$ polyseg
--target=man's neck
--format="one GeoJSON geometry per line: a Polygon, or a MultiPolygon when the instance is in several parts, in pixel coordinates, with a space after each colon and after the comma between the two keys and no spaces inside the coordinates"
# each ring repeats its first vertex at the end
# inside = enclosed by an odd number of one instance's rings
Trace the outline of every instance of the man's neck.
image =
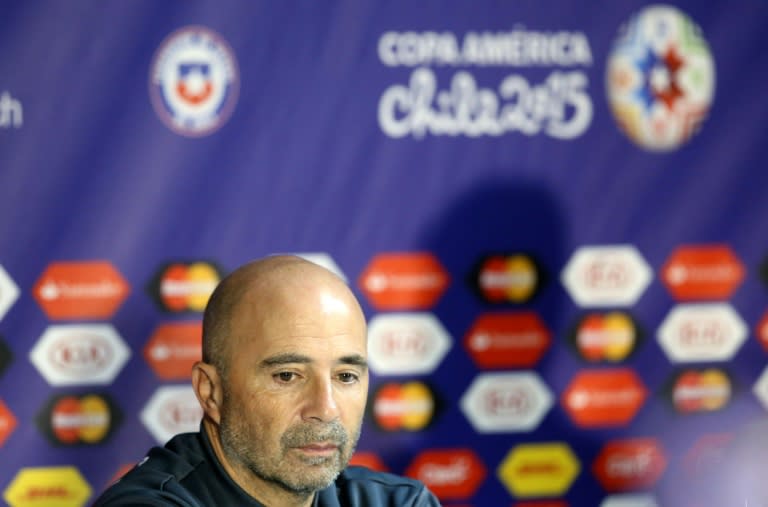
{"type": "Polygon", "coordinates": [[[203,428],[206,432],[212,448],[217,458],[224,470],[234,482],[250,496],[267,507],[309,507],[313,504],[314,493],[303,495],[288,491],[279,485],[265,480],[255,475],[237,459],[232,459],[224,452],[217,426],[209,420],[203,420],[203,428]]]}

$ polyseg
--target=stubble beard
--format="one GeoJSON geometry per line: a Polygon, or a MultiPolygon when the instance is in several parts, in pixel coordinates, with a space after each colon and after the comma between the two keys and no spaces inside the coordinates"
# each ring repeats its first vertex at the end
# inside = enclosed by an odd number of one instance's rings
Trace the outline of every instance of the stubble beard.
{"type": "Polygon", "coordinates": [[[360,435],[360,426],[350,437],[339,421],[308,423],[292,426],[281,436],[277,453],[270,454],[264,446],[254,446],[253,434],[259,435],[260,428],[249,429],[240,417],[226,408],[222,413],[220,424],[220,436],[223,449],[228,458],[240,464],[255,476],[266,482],[274,484],[286,491],[300,497],[306,497],[331,485],[349,462],[360,435]],[[337,447],[337,451],[329,456],[307,456],[296,449],[316,442],[333,442],[337,447]]]}

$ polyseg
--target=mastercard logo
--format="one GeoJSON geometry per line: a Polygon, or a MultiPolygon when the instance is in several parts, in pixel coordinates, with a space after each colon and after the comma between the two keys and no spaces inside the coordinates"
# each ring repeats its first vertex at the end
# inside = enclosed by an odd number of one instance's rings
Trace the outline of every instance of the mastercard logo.
{"type": "Polygon", "coordinates": [[[114,405],[105,395],[97,394],[86,394],[81,396],[66,395],[53,398],[44,408],[38,416],[38,423],[43,433],[54,443],[60,445],[89,445],[98,444],[106,440],[118,422],[119,416],[114,405]]]}
{"type": "Polygon", "coordinates": [[[174,313],[195,312],[199,313],[203,312],[210,296],[222,278],[221,270],[213,263],[202,261],[195,262],[175,262],[167,264],[160,269],[150,283],[148,288],[153,298],[162,310],[174,313]]]}
{"type": "Polygon", "coordinates": [[[541,285],[541,270],[537,262],[530,256],[520,253],[508,255],[493,255],[485,257],[479,262],[473,272],[473,284],[482,299],[491,303],[524,303],[530,301],[541,285]]]}
{"type": "Polygon", "coordinates": [[[424,383],[417,381],[402,383],[388,383],[381,386],[375,392],[372,405],[370,404],[371,416],[378,427],[386,431],[419,431],[428,426],[434,418],[438,404],[432,389],[424,383]]]}
{"type": "Polygon", "coordinates": [[[732,397],[733,387],[729,374],[723,370],[716,368],[707,368],[705,369],[685,369],[673,375],[669,383],[668,396],[674,409],[678,412],[684,414],[719,411],[724,408],[732,397]]]}
{"type": "Polygon", "coordinates": [[[616,363],[624,360],[637,348],[639,336],[638,328],[633,318],[625,312],[616,311],[614,312],[600,313],[596,312],[586,314],[579,320],[570,336],[570,342],[580,357],[590,362],[605,362],[616,363]]]}

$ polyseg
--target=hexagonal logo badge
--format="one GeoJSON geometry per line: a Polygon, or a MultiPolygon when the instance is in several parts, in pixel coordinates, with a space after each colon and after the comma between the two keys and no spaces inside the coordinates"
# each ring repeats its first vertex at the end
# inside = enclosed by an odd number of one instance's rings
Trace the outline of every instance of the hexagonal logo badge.
{"type": "Polygon", "coordinates": [[[516,432],[530,431],[536,428],[553,404],[553,394],[535,371],[524,371],[522,372],[484,373],[477,376],[460,400],[461,410],[478,433],[516,432]]]}
{"type": "Polygon", "coordinates": [[[0,378],[4,374],[9,365],[13,362],[13,353],[5,340],[1,334],[0,336],[0,378]]]}
{"type": "Polygon", "coordinates": [[[140,419],[146,428],[159,444],[163,445],[172,437],[178,433],[197,432],[203,413],[191,385],[167,385],[158,387],[140,413],[140,419]]]}
{"type": "Polygon", "coordinates": [[[705,368],[686,368],[678,370],[671,375],[664,388],[664,394],[675,411],[681,414],[691,414],[724,410],[730,402],[734,392],[731,376],[725,369],[713,367],[705,368]]]}
{"type": "Polygon", "coordinates": [[[170,313],[202,313],[212,293],[222,278],[222,270],[214,263],[207,261],[201,260],[197,261],[174,261],[166,263],[159,268],[147,286],[148,291],[160,309],[170,313]]]}
{"type": "Polygon", "coordinates": [[[389,472],[389,469],[377,453],[366,451],[356,451],[351,458],[348,465],[355,466],[362,466],[371,470],[382,472],[389,472]]]}
{"type": "Polygon", "coordinates": [[[599,507],[658,507],[655,497],[651,494],[645,493],[625,493],[627,494],[612,495],[605,498],[601,503],[599,507]]]}
{"type": "Polygon", "coordinates": [[[405,383],[389,382],[376,387],[372,392],[371,401],[367,406],[368,414],[379,429],[390,432],[401,431],[421,431],[430,425],[440,408],[441,404],[430,386],[422,382],[416,381],[410,381],[405,383]]]}
{"type": "Polygon", "coordinates": [[[19,297],[19,288],[3,267],[0,264],[0,320],[2,320],[8,311],[13,305],[19,297]]]}
{"type": "Polygon", "coordinates": [[[483,257],[475,266],[470,276],[474,290],[482,300],[489,303],[500,304],[506,303],[521,304],[529,302],[540,290],[543,278],[540,264],[530,255],[523,253],[511,253],[509,254],[496,254],[483,257]]]}
{"type": "Polygon", "coordinates": [[[468,448],[452,448],[448,449],[428,449],[420,453],[407,468],[405,475],[421,481],[441,500],[462,500],[471,497],[486,478],[487,472],[483,463],[474,451],[468,448]]]}
{"type": "Polygon", "coordinates": [[[172,322],[160,324],[154,331],[143,350],[143,356],[158,377],[163,380],[190,380],[193,363],[202,359],[202,321],[192,321],[190,322],[172,322]]]}
{"type": "Polygon", "coordinates": [[[38,414],[36,421],[41,431],[53,445],[67,446],[97,445],[106,441],[112,434],[121,421],[122,415],[108,394],[91,392],[77,395],[66,394],[54,395],[45,405],[38,414]]]}
{"type": "Polygon", "coordinates": [[[613,307],[634,305],[643,293],[652,279],[653,273],[650,267],[634,245],[613,245],[611,246],[587,246],[577,249],[567,263],[561,275],[562,282],[576,304],[582,307],[613,307]]]}
{"type": "Polygon", "coordinates": [[[107,320],[111,318],[127,297],[130,291],[130,287],[118,270],[110,262],[104,261],[62,262],[51,263],[33,286],[33,296],[50,320],[107,320]]]}
{"type": "Polygon", "coordinates": [[[570,417],[576,425],[584,428],[617,427],[628,425],[645,402],[648,393],[646,387],[632,369],[627,368],[582,370],[576,374],[561,396],[561,403],[570,417]]]}
{"type": "Polygon", "coordinates": [[[451,347],[452,340],[448,333],[437,318],[432,313],[389,313],[375,315],[369,323],[368,338],[369,363],[373,372],[383,375],[427,375],[435,370],[451,347]]]}
{"type": "Polygon", "coordinates": [[[679,301],[698,300],[728,300],[744,279],[745,269],[742,263],[728,245],[719,244],[717,245],[689,245],[677,247],[661,269],[661,279],[674,298],[679,301]]]}
{"type": "Polygon", "coordinates": [[[91,496],[92,490],[77,468],[70,466],[52,466],[50,467],[26,467],[20,469],[3,494],[5,501],[12,507],[82,507],[91,496]]]}
{"type": "Polygon", "coordinates": [[[729,432],[722,433],[708,433],[703,435],[697,439],[683,457],[681,461],[682,467],[682,471],[685,472],[684,478],[689,479],[697,479],[702,478],[714,470],[722,469],[724,465],[724,457],[727,450],[735,435],[729,432]]]}
{"type": "Polygon", "coordinates": [[[768,412],[768,367],[767,365],[753,386],[752,390],[755,396],[765,409],[768,412]]]}
{"type": "Polygon", "coordinates": [[[642,335],[636,321],[628,312],[620,311],[598,312],[592,311],[580,316],[568,337],[568,342],[580,358],[591,363],[618,363],[626,360],[637,349],[642,335]]]}
{"type": "Polygon", "coordinates": [[[719,361],[728,361],[733,357],[747,338],[747,325],[728,303],[702,303],[700,304],[682,304],[675,307],[670,311],[658,329],[657,336],[659,343],[671,362],[677,363],[719,361]]]}
{"type": "Polygon", "coordinates": [[[434,306],[447,288],[450,280],[449,275],[434,254],[427,252],[416,252],[414,253],[383,253],[375,256],[360,276],[358,282],[360,288],[372,305],[378,310],[427,310],[434,306]]]}
{"type": "Polygon", "coordinates": [[[0,447],[2,447],[7,439],[15,429],[17,425],[17,420],[14,415],[3,401],[0,399],[0,447]]]}
{"type": "Polygon", "coordinates": [[[513,497],[520,498],[545,497],[557,497],[565,495],[580,472],[581,468],[580,462],[567,443],[563,442],[546,442],[548,443],[521,444],[511,449],[501,462],[497,470],[497,476],[513,497]]]}
{"type": "Polygon", "coordinates": [[[667,466],[666,453],[657,438],[633,438],[631,439],[613,440],[606,443],[593,463],[592,471],[606,491],[617,492],[652,488],[660,478],[667,466]]]}
{"type": "Polygon", "coordinates": [[[131,352],[117,332],[110,324],[73,324],[71,325],[53,325],[48,327],[30,352],[30,360],[45,379],[53,386],[99,384],[108,384],[113,381],[131,355],[131,352]]]}
{"type": "Polygon", "coordinates": [[[763,315],[758,323],[755,328],[755,333],[756,337],[764,349],[768,352],[768,310],[763,315]]]}
{"type": "Polygon", "coordinates": [[[517,312],[495,313],[482,314],[477,318],[463,339],[464,347],[478,366],[485,369],[530,368],[535,366],[549,347],[551,342],[550,331],[534,311],[521,311],[517,312]]]}
{"type": "Polygon", "coordinates": [[[330,254],[323,252],[309,252],[307,253],[296,253],[294,254],[308,261],[312,262],[321,266],[337,275],[340,278],[346,282],[349,282],[345,274],[335,261],[330,254]]]}

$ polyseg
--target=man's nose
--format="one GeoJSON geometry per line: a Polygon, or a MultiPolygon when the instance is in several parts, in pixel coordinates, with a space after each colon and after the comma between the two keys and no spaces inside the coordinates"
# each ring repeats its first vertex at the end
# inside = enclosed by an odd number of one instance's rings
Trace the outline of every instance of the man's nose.
{"type": "Polygon", "coordinates": [[[308,390],[303,417],[306,419],[315,419],[320,421],[327,422],[338,418],[339,414],[339,407],[335,396],[334,387],[331,379],[316,379],[308,390]]]}

